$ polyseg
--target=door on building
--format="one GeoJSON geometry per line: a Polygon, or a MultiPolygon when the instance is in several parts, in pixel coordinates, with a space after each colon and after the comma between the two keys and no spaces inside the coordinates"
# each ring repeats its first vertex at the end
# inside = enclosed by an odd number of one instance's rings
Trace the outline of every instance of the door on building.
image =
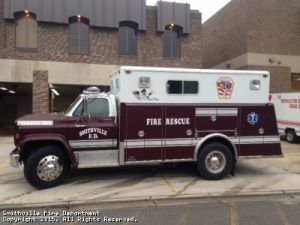
{"type": "Polygon", "coordinates": [[[8,129],[8,131],[13,131],[14,125],[14,121],[16,120],[17,116],[17,105],[15,104],[6,104],[4,105],[3,124],[5,129],[8,129]]]}

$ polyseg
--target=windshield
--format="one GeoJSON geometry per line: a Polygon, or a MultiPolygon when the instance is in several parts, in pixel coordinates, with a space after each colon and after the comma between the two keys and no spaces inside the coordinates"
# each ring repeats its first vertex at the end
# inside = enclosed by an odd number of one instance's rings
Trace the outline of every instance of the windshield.
{"type": "Polygon", "coordinates": [[[74,106],[81,98],[79,95],[75,100],[76,101],[73,101],[69,107],[64,113],[66,115],[72,110],[74,106]]]}

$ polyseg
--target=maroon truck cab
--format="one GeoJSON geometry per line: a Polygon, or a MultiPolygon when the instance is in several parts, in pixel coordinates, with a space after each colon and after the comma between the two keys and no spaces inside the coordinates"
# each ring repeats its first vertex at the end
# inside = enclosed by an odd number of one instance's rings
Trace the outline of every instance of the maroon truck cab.
{"type": "Polygon", "coordinates": [[[154,164],[161,163],[195,162],[199,173],[203,178],[212,180],[221,179],[233,171],[237,160],[242,157],[281,156],[282,154],[277,130],[276,119],[273,105],[268,103],[268,97],[269,73],[264,71],[223,71],[156,68],[124,67],[111,76],[111,93],[101,93],[98,88],[89,88],[79,96],[65,113],[27,115],[20,118],[16,121],[17,131],[14,138],[16,147],[10,155],[12,166],[16,167],[23,163],[25,177],[29,183],[38,188],[47,188],[59,184],[64,178],[70,169],[154,164]]]}

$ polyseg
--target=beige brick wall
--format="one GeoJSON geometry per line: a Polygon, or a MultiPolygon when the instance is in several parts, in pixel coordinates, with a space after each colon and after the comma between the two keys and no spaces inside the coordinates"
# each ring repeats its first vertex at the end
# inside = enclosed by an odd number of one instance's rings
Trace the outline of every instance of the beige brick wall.
{"type": "Polygon", "coordinates": [[[35,113],[48,113],[49,111],[49,96],[48,77],[48,71],[36,70],[34,70],[33,73],[32,93],[32,112],[35,113]]]}
{"type": "Polygon", "coordinates": [[[4,13],[4,0],[0,0],[0,16],[1,14],[0,19],[0,57],[3,57],[4,52],[3,50],[5,46],[5,25],[3,17],[4,13]]]}
{"type": "MultiPolygon", "coordinates": [[[[255,53],[266,54],[283,55],[286,60],[290,56],[299,56],[300,52],[300,0],[231,0],[231,2],[218,12],[203,25],[203,56],[202,64],[204,68],[210,68],[247,53],[255,53]]],[[[267,60],[265,65],[256,66],[254,65],[245,65],[241,68],[250,69],[254,68],[271,71],[271,80],[271,91],[289,91],[291,87],[291,68],[286,66],[273,67],[267,64],[271,64],[267,60]]],[[[282,61],[281,63],[288,65],[293,63],[286,61],[282,61]]]]}
{"type": "Polygon", "coordinates": [[[286,55],[299,55],[300,51],[300,21],[299,17],[300,9],[300,0],[232,0],[231,2],[213,16],[213,17],[203,24],[203,68],[209,68],[248,52],[253,53],[264,53],[286,55]]]}
{"type": "MultiPolygon", "coordinates": [[[[182,53],[180,59],[174,59],[170,60],[162,58],[162,35],[156,33],[156,7],[147,7],[147,30],[144,32],[138,32],[138,47],[137,56],[119,56],[117,50],[117,29],[107,29],[91,27],[90,34],[90,54],[73,54],[69,53],[69,27],[66,25],[43,23],[39,22],[38,29],[38,50],[26,51],[15,48],[15,21],[6,21],[5,36],[6,41],[4,58],[13,59],[48,61],[54,61],[80,63],[123,65],[154,66],[175,67],[182,67],[201,68],[201,14],[196,12],[192,12],[191,17],[191,33],[182,37],[181,47],[182,53]]],[[[0,27],[3,26],[0,19],[0,27]]]]}
{"type": "Polygon", "coordinates": [[[274,93],[277,92],[286,92],[290,91],[291,85],[291,71],[290,67],[267,66],[266,66],[248,65],[246,66],[238,69],[253,70],[265,70],[269,71],[271,75],[270,86],[270,92],[274,93]]]}
{"type": "Polygon", "coordinates": [[[202,29],[203,39],[203,45],[202,64],[204,68],[210,68],[223,62],[236,57],[246,52],[247,46],[246,37],[247,31],[245,25],[247,19],[245,11],[246,11],[246,7],[244,1],[236,0],[232,0],[212,17],[207,21],[203,25],[202,29]]]}
{"type": "Polygon", "coordinates": [[[247,27],[247,52],[278,54],[285,55],[299,55],[300,51],[300,1],[298,0],[250,0],[252,1],[243,0],[247,5],[247,23],[243,25],[247,27]]]}

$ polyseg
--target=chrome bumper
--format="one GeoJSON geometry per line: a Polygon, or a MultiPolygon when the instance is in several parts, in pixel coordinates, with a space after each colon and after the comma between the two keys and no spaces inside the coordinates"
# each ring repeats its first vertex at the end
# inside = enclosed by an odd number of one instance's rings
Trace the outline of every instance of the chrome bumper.
{"type": "Polygon", "coordinates": [[[17,149],[14,149],[10,154],[10,165],[13,167],[18,168],[20,166],[20,162],[19,159],[20,161],[20,156],[17,152],[17,149]]]}

